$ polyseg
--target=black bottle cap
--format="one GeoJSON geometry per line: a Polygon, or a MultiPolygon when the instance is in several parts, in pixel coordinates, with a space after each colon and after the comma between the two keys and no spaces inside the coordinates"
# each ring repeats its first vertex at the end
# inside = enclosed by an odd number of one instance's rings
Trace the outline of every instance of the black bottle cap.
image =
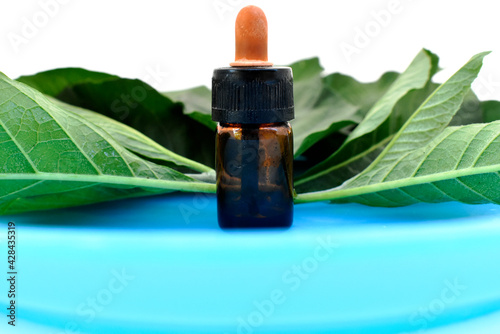
{"type": "Polygon", "coordinates": [[[252,124],[258,124],[291,121],[294,117],[293,82],[292,70],[288,67],[226,67],[214,70],[212,82],[212,120],[223,123],[252,124]]]}

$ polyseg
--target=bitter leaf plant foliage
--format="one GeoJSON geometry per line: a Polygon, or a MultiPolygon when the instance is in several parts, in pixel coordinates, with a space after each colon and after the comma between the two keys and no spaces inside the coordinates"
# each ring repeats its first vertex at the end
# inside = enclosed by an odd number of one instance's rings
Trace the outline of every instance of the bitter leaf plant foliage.
{"type": "MultiPolygon", "coordinates": [[[[155,148],[154,143],[126,126],[111,128],[110,133],[102,127],[115,122],[87,110],[81,113],[75,108],[56,103],[41,93],[22,83],[11,80],[2,74],[0,78],[0,92],[2,100],[0,106],[0,211],[9,213],[71,206],[177,190],[196,191],[212,191],[214,185],[199,181],[171,168],[150,162],[137,156],[113,138],[112,131],[130,131],[130,137],[137,141],[155,148]]],[[[173,155],[171,162],[198,168],[198,163],[190,164],[189,160],[173,155]]],[[[169,151],[158,149],[165,160],[170,158],[169,151]]]]}
{"type": "MultiPolygon", "coordinates": [[[[442,85],[431,80],[438,69],[438,57],[427,50],[421,50],[403,73],[387,72],[374,82],[362,83],[342,73],[325,74],[317,58],[303,60],[290,65],[294,70],[296,119],[292,121],[294,136],[296,202],[327,201],[334,203],[355,202],[375,206],[402,206],[422,202],[460,201],[466,203],[500,203],[500,101],[479,101],[470,88],[480,70],[485,53],[477,54],[442,85]]],[[[216,125],[210,118],[211,92],[203,86],[177,92],[159,92],[145,82],[77,68],[61,68],[13,80],[0,73],[0,214],[76,206],[105,201],[178,191],[215,192],[214,153],[214,137],[216,125]]]]}

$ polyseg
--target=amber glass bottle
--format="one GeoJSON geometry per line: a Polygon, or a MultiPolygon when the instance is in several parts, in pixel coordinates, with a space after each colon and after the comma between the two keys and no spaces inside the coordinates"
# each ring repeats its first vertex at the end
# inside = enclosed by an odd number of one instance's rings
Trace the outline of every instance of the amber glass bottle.
{"type": "Polygon", "coordinates": [[[288,122],[294,116],[293,97],[293,83],[291,69],[287,67],[231,67],[214,70],[212,97],[212,111],[213,119],[218,122],[216,141],[216,160],[218,215],[219,225],[223,228],[247,228],[288,227],[292,224],[293,212],[293,141],[292,130],[288,122]]]}

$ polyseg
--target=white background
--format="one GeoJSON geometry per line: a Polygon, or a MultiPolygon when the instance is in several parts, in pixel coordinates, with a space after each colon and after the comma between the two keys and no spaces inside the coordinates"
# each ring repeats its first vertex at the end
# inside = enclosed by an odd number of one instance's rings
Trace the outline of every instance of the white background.
{"type": "Polygon", "coordinates": [[[496,2],[492,0],[456,1],[418,0],[308,1],[218,0],[175,1],[145,0],[0,0],[0,70],[12,78],[58,67],[75,66],[135,78],[141,78],[160,90],[177,90],[202,84],[209,85],[213,68],[227,65],[234,58],[234,20],[239,9],[248,4],[260,6],[266,13],[269,24],[269,60],[281,65],[305,58],[318,56],[327,73],[341,71],[363,81],[374,80],[387,70],[403,71],[423,46],[440,55],[442,70],[435,79],[443,82],[475,53],[487,50],[494,51],[486,60],[480,77],[473,87],[481,99],[500,99],[500,26],[496,2]],[[357,53],[347,57],[341,48],[348,44],[357,48],[357,53]],[[355,41],[361,31],[368,31],[371,36],[361,44],[355,41]],[[394,7],[398,9],[388,17],[382,14],[394,7]],[[383,22],[377,23],[376,16],[383,16],[383,22]]]}

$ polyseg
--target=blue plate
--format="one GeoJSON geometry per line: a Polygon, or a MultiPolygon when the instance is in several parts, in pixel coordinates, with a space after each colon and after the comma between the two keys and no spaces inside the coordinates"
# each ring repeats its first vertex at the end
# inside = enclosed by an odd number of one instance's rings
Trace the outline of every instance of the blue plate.
{"type": "MultiPolygon", "coordinates": [[[[0,325],[0,333],[338,333],[428,333],[500,333],[500,206],[451,203],[393,208],[374,208],[358,205],[333,205],[322,203],[296,205],[294,226],[287,230],[267,230],[221,231],[217,226],[215,196],[200,194],[174,194],[166,196],[120,201],[78,208],[1,217],[0,235],[7,273],[6,234],[8,221],[16,222],[17,244],[17,272],[16,327],[9,326],[5,315],[0,325]]],[[[9,302],[7,280],[0,282],[0,306],[4,313],[9,302]]]]}

